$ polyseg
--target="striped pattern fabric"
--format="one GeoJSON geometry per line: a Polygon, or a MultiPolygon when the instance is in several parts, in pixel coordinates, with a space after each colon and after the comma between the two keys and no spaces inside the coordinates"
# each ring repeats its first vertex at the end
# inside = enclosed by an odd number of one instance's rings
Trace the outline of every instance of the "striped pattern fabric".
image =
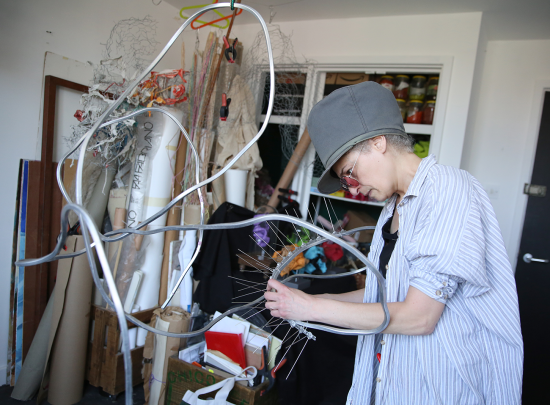
{"type": "MultiPolygon", "coordinates": [[[[432,335],[416,336],[389,334],[360,337],[357,348],[353,381],[346,404],[391,404],[398,405],[461,404],[484,404],[499,405],[520,403],[523,365],[523,344],[520,325],[517,295],[513,272],[505,249],[497,220],[487,195],[478,181],[466,171],[437,164],[434,156],[430,155],[422,161],[407,193],[397,207],[399,215],[399,238],[388,265],[386,284],[388,302],[397,302],[405,299],[409,286],[413,286],[432,298],[446,305],[432,335]],[[380,364],[375,356],[381,354],[380,364]]],[[[397,200],[394,194],[383,209],[374,234],[369,258],[377,268],[383,244],[381,228],[392,215],[397,200]]],[[[378,286],[373,274],[367,274],[364,302],[378,302],[378,286]]]]}

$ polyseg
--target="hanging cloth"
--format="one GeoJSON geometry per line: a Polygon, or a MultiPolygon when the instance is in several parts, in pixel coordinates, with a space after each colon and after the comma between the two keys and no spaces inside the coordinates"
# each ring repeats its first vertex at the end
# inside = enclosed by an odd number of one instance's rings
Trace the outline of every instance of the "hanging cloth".
{"type": "MultiPolygon", "coordinates": [[[[236,156],[257,133],[256,117],[256,105],[255,100],[248,86],[242,77],[237,74],[232,81],[230,89],[226,96],[231,99],[227,121],[220,123],[218,127],[217,151],[216,162],[219,166],[225,166],[229,160],[236,156]]],[[[254,185],[257,171],[261,169],[263,165],[257,144],[255,142],[232,167],[232,169],[248,170],[249,172],[247,183],[245,207],[251,210],[254,210],[254,185]]]]}

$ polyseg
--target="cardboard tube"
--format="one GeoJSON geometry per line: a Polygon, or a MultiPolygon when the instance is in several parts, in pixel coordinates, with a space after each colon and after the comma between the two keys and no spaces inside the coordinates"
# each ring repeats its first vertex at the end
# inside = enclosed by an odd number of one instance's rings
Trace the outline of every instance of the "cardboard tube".
{"type": "MultiPolygon", "coordinates": [[[[162,305],[167,298],[168,282],[170,244],[178,238],[178,231],[167,231],[165,235],[162,266],[161,271],[161,279],[159,299],[158,304],[162,305]]],[[[176,162],[175,177],[172,188],[172,197],[178,194],[181,190],[181,186],[186,158],[187,142],[185,137],[180,134],[180,142],[176,156],[176,162]]],[[[166,224],[168,226],[174,226],[179,224],[181,219],[181,203],[177,203],[168,213],[166,224]]]]}
{"type": "Polygon", "coordinates": [[[281,188],[288,188],[309,146],[311,141],[307,127],[301,137],[275,189],[275,190],[268,203],[269,206],[275,209],[279,203],[278,196],[284,194],[278,190],[281,188]]]}
{"type": "MultiPolygon", "coordinates": [[[[79,402],[83,394],[85,375],[86,358],[90,317],[93,280],[86,255],[74,257],[70,271],[69,279],[66,289],[63,310],[53,344],[51,354],[50,379],[49,383],[48,402],[53,405],[71,405],[79,402]]],[[[75,250],[80,250],[84,248],[84,241],[82,236],[77,237],[75,250]]]]}

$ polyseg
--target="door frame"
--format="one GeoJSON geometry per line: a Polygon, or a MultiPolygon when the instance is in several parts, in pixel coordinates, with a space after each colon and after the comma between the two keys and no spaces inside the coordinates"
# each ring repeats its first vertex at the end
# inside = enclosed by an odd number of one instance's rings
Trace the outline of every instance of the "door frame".
{"type": "Polygon", "coordinates": [[[517,185],[518,192],[512,215],[512,229],[517,229],[522,231],[511,234],[508,246],[512,247],[513,251],[509,252],[512,267],[515,273],[523,229],[528,199],[527,195],[523,194],[523,185],[531,181],[540,129],[545,92],[550,92],[550,79],[540,79],[535,81],[533,95],[531,105],[531,112],[527,132],[525,139],[525,145],[520,174],[520,181],[517,185]]]}

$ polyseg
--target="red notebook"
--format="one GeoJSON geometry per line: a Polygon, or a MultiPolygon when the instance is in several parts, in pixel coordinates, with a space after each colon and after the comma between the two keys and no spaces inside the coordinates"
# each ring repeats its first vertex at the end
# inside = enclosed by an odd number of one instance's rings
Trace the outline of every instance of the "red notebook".
{"type": "Polygon", "coordinates": [[[246,368],[246,362],[244,349],[243,347],[241,334],[207,331],[205,334],[207,349],[212,350],[216,350],[221,352],[240,365],[242,369],[246,368]]]}

